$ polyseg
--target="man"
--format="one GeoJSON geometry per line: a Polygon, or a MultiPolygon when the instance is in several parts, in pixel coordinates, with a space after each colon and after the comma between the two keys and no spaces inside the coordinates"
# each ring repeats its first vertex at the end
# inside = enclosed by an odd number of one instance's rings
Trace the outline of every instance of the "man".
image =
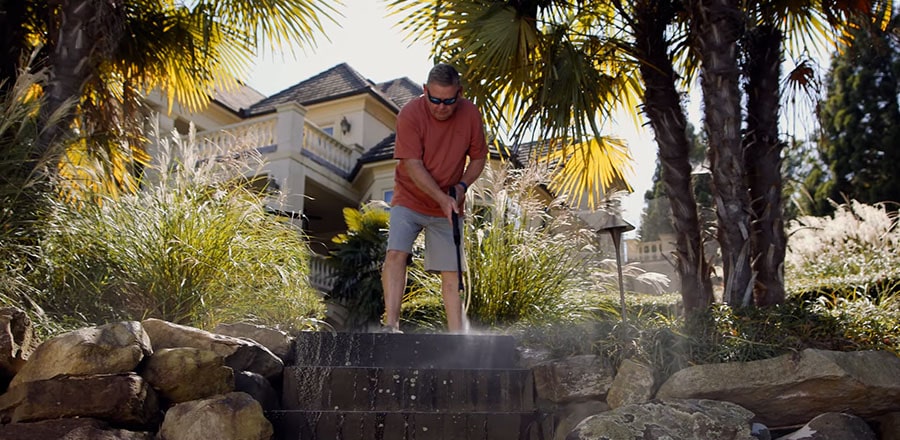
{"type": "Polygon", "coordinates": [[[385,330],[399,333],[399,318],[402,298],[406,284],[406,266],[414,242],[420,231],[425,230],[425,267],[429,272],[440,272],[443,299],[450,333],[463,331],[462,306],[457,283],[458,272],[452,226],[452,214],[462,215],[466,191],[479,177],[486,163],[487,151],[482,117],[475,105],[462,97],[463,90],[457,70],[448,64],[437,64],[430,71],[422,95],[406,104],[398,115],[394,158],[399,160],[395,173],[395,183],[390,220],[388,247],[382,271],[382,279],[386,312],[385,330]],[[451,197],[448,192],[452,186],[457,197],[451,197]]]}

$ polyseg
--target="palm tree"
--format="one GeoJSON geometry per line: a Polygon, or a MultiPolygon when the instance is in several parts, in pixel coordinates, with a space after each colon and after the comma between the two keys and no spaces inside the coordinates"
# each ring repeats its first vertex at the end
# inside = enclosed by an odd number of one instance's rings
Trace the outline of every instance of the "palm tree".
{"type": "Polygon", "coordinates": [[[691,185],[690,141],[687,134],[687,122],[680,95],[676,87],[677,79],[669,48],[674,45],[667,36],[667,28],[674,23],[680,7],[675,1],[640,0],[633,4],[631,25],[634,30],[634,55],[641,60],[641,74],[644,85],[644,110],[649,120],[659,146],[660,161],[663,166],[661,175],[671,202],[673,225],[676,232],[676,252],[677,272],[680,276],[683,302],[686,310],[702,309],[712,303],[713,298],[709,263],[704,249],[696,201],[691,185]]]}
{"type": "MultiPolygon", "coordinates": [[[[783,302],[785,296],[783,274],[783,264],[786,245],[784,226],[784,213],[782,167],[782,153],[786,144],[780,137],[778,122],[780,112],[781,72],[782,58],[785,54],[795,60],[803,60],[804,53],[826,44],[826,28],[847,35],[847,30],[857,22],[864,26],[870,25],[885,26],[890,20],[892,1],[854,2],[805,1],[785,2],[762,0],[746,3],[747,29],[744,36],[745,92],[747,99],[745,134],[743,139],[752,210],[752,256],[756,280],[754,303],[760,307],[783,302]],[[854,16],[863,16],[865,20],[855,20],[854,16]]],[[[800,61],[795,63],[797,67],[786,75],[793,87],[810,87],[808,63],[800,61]]]]}
{"type": "Polygon", "coordinates": [[[742,304],[752,291],[752,279],[749,231],[750,226],[749,195],[746,188],[744,158],[741,142],[741,95],[739,87],[741,73],[738,63],[738,43],[743,33],[743,16],[739,0],[689,0],[687,4],[689,25],[700,60],[701,83],[704,108],[705,129],[709,144],[708,151],[718,223],[718,240],[722,254],[724,283],[723,300],[729,304],[742,304]]]}
{"type": "MultiPolygon", "coordinates": [[[[42,46],[34,66],[46,67],[45,104],[40,111],[44,121],[69,101],[76,103],[76,110],[64,120],[73,123],[82,139],[77,145],[101,157],[121,157],[122,139],[138,153],[124,152],[126,157],[144,158],[134,136],[136,127],[128,122],[138,120],[142,93],[158,88],[168,99],[170,108],[175,100],[190,109],[199,109],[208,103],[210,93],[216,88],[228,89],[235,86],[247,69],[260,41],[280,47],[293,41],[312,45],[314,32],[321,31],[321,22],[334,9],[312,0],[200,0],[190,1],[152,0],[56,0],[49,2],[30,0],[6,0],[1,4],[9,25],[1,31],[5,41],[15,43],[15,49],[0,56],[0,73],[8,76],[17,72],[9,66],[22,55],[42,46]],[[84,136],[94,136],[90,142],[84,142],[84,136]]],[[[42,133],[34,157],[39,157],[71,127],[69,123],[42,133]]],[[[108,166],[115,160],[105,160],[108,166]]]]}

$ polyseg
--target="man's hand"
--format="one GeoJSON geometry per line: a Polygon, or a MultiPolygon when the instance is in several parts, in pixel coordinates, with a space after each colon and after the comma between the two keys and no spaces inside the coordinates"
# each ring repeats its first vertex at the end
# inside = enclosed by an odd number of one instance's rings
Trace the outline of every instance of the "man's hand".
{"type": "Polygon", "coordinates": [[[452,216],[454,213],[458,215],[461,213],[457,196],[455,196],[454,190],[455,189],[451,188],[451,194],[444,194],[439,202],[443,213],[448,220],[452,222],[452,216]]]}
{"type": "Polygon", "coordinates": [[[457,213],[461,216],[463,216],[465,211],[465,201],[467,189],[467,185],[462,182],[460,182],[451,187],[451,196],[455,195],[455,199],[457,208],[457,213]]]}

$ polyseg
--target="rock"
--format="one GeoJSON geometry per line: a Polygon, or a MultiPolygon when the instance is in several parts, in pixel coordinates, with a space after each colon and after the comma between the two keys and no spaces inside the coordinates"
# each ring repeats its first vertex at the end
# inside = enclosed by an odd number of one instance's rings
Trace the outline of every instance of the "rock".
{"type": "Polygon", "coordinates": [[[879,438],[882,440],[900,440],[900,412],[892,412],[879,417],[876,419],[878,428],[879,438]]]}
{"type": "Polygon", "coordinates": [[[270,382],[259,374],[247,371],[243,371],[236,374],[234,378],[235,387],[234,391],[245,392],[260,403],[264,411],[280,410],[280,399],[279,395],[270,382]]]}
{"type": "Polygon", "coordinates": [[[695,440],[751,440],[750,421],[753,417],[753,413],[739,406],[729,402],[705,400],[681,400],[661,401],[655,400],[647,403],[627,405],[610,411],[589,417],[577,425],[567,436],[565,440],[631,440],[635,439],[650,440],[688,439],[695,440]]]}
{"type": "Polygon", "coordinates": [[[865,421],[858,417],[848,414],[834,412],[822,414],[814,418],[799,430],[785,436],[777,438],[777,440],[845,440],[849,439],[858,440],[879,440],[875,434],[865,421]]]}
{"type": "Polygon", "coordinates": [[[260,404],[246,393],[234,392],[206,399],[188,402],[175,405],[167,411],[159,433],[159,440],[189,440],[206,439],[229,440],[270,440],[274,433],[272,425],[264,416],[260,404]]]}
{"type": "Polygon", "coordinates": [[[240,338],[252,340],[265,347],[278,357],[285,363],[289,363],[292,360],[288,358],[292,353],[292,343],[293,339],[287,332],[259,325],[246,323],[234,323],[232,324],[220,324],[216,326],[213,332],[218,334],[240,338]]]}
{"type": "Polygon", "coordinates": [[[256,342],[213,333],[156,319],[149,319],[142,322],[155,349],[190,347],[202,350],[208,350],[224,358],[225,365],[236,371],[251,371],[259,374],[271,380],[281,376],[284,365],[282,361],[270,351],[256,342]]]}
{"type": "Polygon", "coordinates": [[[606,401],[611,408],[616,408],[626,405],[644,403],[650,401],[653,396],[655,384],[654,372],[652,368],[626,358],[621,364],[610,386],[606,401]]]}
{"type": "Polygon", "coordinates": [[[560,419],[554,428],[555,434],[553,440],[564,440],[569,432],[582,421],[591,416],[608,411],[610,408],[605,402],[597,401],[589,401],[585,402],[577,402],[564,405],[557,409],[555,413],[560,419]]]}
{"type": "Polygon", "coordinates": [[[766,360],[692,366],[676,372],[660,388],[655,397],[680,399],[697,398],[731,401],[755,412],[758,421],[770,427],[795,426],[804,424],[818,415],[827,412],[847,412],[865,418],[872,418],[889,412],[900,411],[900,358],[889,352],[879,351],[841,352],[807,349],[796,355],[786,355],[766,360]]]}
{"type": "Polygon", "coordinates": [[[51,379],[26,382],[11,388],[0,397],[0,423],[24,422],[73,417],[85,417],[101,419],[117,425],[144,428],[156,423],[159,409],[156,394],[141,377],[133,373],[81,376],[61,376],[51,379]]]}
{"type": "Polygon", "coordinates": [[[155,434],[150,432],[139,432],[110,428],[108,423],[99,420],[87,418],[72,418],[68,419],[59,419],[28,423],[13,423],[0,426],[0,439],[7,440],[48,440],[52,439],[71,440],[155,440],[155,434]]]}
{"type": "Polygon", "coordinates": [[[39,345],[32,354],[28,361],[10,383],[10,388],[26,382],[52,378],[58,375],[83,375],[130,372],[152,351],[149,339],[140,323],[133,321],[84,328],[54,337],[39,345]]]}
{"type": "Polygon", "coordinates": [[[532,368],[540,364],[548,362],[552,359],[551,353],[549,350],[541,348],[517,347],[517,350],[519,358],[519,363],[522,368],[532,368]]]}
{"type": "Polygon", "coordinates": [[[536,394],[539,399],[544,399],[558,403],[591,400],[604,400],[613,379],[612,372],[603,365],[600,357],[593,355],[580,355],[558,360],[550,361],[539,364],[532,368],[534,378],[536,394]]]}
{"type": "Polygon", "coordinates": [[[10,379],[20,370],[35,348],[36,344],[33,334],[33,327],[30,319],[24,311],[13,307],[0,308],[0,378],[10,379]]]}
{"type": "Polygon", "coordinates": [[[755,438],[759,440],[772,440],[772,435],[767,426],[763,424],[759,423],[751,423],[751,435],[755,438]]]}
{"type": "Polygon", "coordinates": [[[233,391],[235,386],[235,376],[232,369],[224,365],[223,358],[210,351],[193,348],[158,349],[149,359],[140,373],[160,395],[170,402],[177,403],[204,398],[233,391]]]}

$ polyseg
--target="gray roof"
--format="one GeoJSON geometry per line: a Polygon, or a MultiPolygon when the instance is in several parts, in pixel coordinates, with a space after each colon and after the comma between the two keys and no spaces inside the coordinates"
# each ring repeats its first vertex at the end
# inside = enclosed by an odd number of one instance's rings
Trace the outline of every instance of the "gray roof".
{"type": "Polygon", "coordinates": [[[406,78],[397,79],[377,85],[363,76],[357,71],[344,62],[258,102],[250,107],[247,112],[248,117],[273,111],[277,105],[292,102],[307,105],[362,94],[370,94],[396,112],[407,102],[420,93],[421,87],[406,78]],[[412,97],[408,95],[415,93],[412,97]]]}
{"type": "Polygon", "coordinates": [[[388,96],[401,108],[413,99],[421,95],[423,90],[422,85],[416,83],[407,77],[404,77],[381,83],[377,85],[378,89],[388,96]]]}
{"type": "Polygon", "coordinates": [[[264,95],[246,84],[240,83],[238,87],[233,90],[225,90],[215,89],[212,95],[212,99],[235,113],[239,113],[243,110],[264,99],[264,95]]]}

